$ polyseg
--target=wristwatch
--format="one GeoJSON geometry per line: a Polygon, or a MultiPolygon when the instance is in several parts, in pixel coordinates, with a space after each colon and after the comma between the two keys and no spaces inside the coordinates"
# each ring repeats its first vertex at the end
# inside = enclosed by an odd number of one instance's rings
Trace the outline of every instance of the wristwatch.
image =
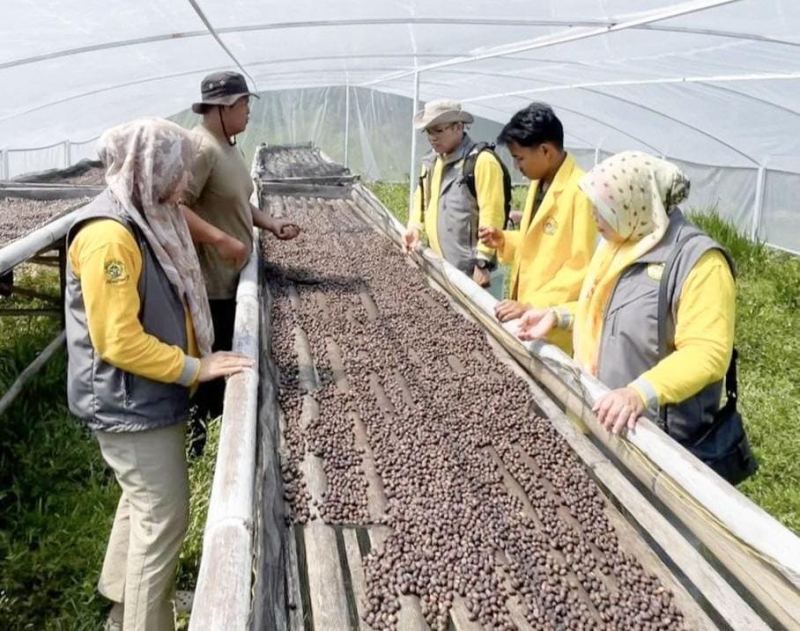
{"type": "Polygon", "coordinates": [[[478,258],[475,263],[478,268],[482,270],[492,272],[496,267],[496,262],[487,260],[486,259],[478,258]]]}

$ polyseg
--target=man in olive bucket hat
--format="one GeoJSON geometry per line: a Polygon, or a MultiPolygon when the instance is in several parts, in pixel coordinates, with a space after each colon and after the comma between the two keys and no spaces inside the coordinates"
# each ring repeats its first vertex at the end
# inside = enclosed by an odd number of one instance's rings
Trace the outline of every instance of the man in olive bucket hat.
{"type": "MultiPolygon", "coordinates": [[[[201,100],[192,104],[192,110],[204,118],[193,130],[197,134],[198,144],[192,180],[182,201],[187,222],[196,245],[210,303],[215,336],[213,350],[230,350],[232,346],[236,304],[235,299],[239,276],[253,248],[253,225],[268,231],[280,239],[293,239],[300,233],[299,227],[288,221],[274,218],[251,204],[250,199],[253,189],[250,171],[234,138],[246,129],[249,117],[251,97],[259,97],[250,91],[244,76],[235,72],[216,72],[205,77],[201,83],[201,100]]],[[[195,397],[196,411],[191,428],[192,453],[199,456],[205,443],[205,419],[221,415],[225,381],[217,380],[203,385],[195,397]]]]}
{"type": "Polygon", "coordinates": [[[414,116],[414,127],[427,135],[432,151],[424,157],[418,186],[415,192],[411,214],[403,240],[404,250],[409,251],[418,245],[423,230],[432,249],[483,287],[487,288],[499,298],[502,291],[502,273],[492,274],[496,267],[495,250],[478,242],[478,229],[488,227],[504,229],[510,196],[510,175],[490,144],[474,142],[466,132],[466,126],[474,121],[472,114],[463,110],[460,103],[450,100],[433,100],[414,116]]]}

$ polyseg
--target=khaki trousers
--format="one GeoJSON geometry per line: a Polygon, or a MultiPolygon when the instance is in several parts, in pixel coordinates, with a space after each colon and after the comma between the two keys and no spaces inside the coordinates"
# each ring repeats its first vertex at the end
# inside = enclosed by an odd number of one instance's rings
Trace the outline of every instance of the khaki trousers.
{"type": "Polygon", "coordinates": [[[174,616],[171,600],[174,590],[175,573],[181,546],[188,527],[189,513],[189,493],[187,464],[185,452],[185,423],[177,423],[166,427],[148,431],[124,433],[96,432],[103,458],[112,469],[122,490],[98,586],[100,593],[112,601],[124,604],[124,631],[174,631],[174,616]]]}

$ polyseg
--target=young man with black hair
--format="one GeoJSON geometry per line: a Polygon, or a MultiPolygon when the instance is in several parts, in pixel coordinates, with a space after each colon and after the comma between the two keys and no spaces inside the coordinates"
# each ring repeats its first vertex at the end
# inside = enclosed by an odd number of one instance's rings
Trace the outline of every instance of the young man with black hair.
{"type": "MultiPolygon", "coordinates": [[[[501,322],[517,319],[530,307],[545,308],[577,300],[584,277],[595,247],[597,232],[592,216],[592,204],[576,185],[584,172],[564,149],[564,133],[562,124],[550,106],[544,103],[534,102],[514,115],[498,137],[498,141],[508,147],[517,169],[531,181],[519,231],[500,230],[492,227],[481,228],[479,235],[481,242],[497,250],[500,261],[512,264],[509,299],[499,302],[495,313],[501,322]]],[[[571,354],[572,344],[570,333],[558,330],[547,339],[571,354]]]]}

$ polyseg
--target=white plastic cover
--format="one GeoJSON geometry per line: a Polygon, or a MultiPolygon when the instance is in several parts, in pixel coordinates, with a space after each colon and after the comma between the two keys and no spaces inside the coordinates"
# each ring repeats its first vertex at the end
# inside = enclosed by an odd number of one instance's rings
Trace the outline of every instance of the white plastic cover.
{"type": "Polygon", "coordinates": [[[0,152],[0,176],[58,166],[92,154],[85,143],[109,126],[140,115],[174,115],[198,97],[200,78],[216,69],[243,69],[258,91],[271,93],[253,112],[250,141],[318,141],[331,156],[344,159],[344,128],[348,127],[347,158],[354,170],[389,179],[408,177],[410,162],[410,116],[417,75],[420,99],[455,98],[484,120],[472,130],[475,136],[491,133],[531,99],[551,102],[565,123],[568,146],[587,158],[636,147],[692,165],[694,205],[718,202],[719,211],[777,246],[800,251],[800,221],[793,191],[800,185],[800,3],[795,0],[452,0],[344,0],[335,4],[306,0],[279,3],[250,0],[4,0],[0,5],[0,152]],[[61,146],[34,152],[17,150],[54,145],[61,146]]]}

